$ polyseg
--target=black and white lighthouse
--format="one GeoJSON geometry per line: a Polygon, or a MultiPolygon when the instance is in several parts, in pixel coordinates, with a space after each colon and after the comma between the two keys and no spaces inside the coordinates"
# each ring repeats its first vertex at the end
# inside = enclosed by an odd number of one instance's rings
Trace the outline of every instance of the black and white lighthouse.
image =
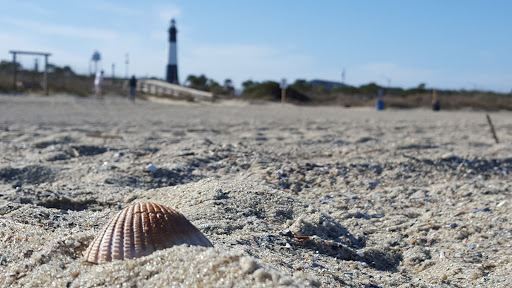
{"type": "Polygon", "coordinates": [[[175,84],[179,84],[178,78],[177,61],[177,49],[176,36],[177,30],[175,26],[175,21],[173,18],[171,21],[171,26],[169,30],[169,42],[170,40],[169,55],[167,69],[167,73],[166,78],[167,82],[175,84]]]}

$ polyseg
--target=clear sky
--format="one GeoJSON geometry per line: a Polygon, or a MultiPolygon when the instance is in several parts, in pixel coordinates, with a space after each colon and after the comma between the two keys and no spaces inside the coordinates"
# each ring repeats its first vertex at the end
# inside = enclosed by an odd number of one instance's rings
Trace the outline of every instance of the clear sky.
{"type": "MultiPolygon", "coordinates": [[[[179,79],[183,82],[188,74],[204,74],[222,84],[229,77],[238,88],[244,80],[258,81],[287,79],[289,83],[299,79],[319,79],[340,81],[345,68],[345,83],[357,86],[373,82],[386,86],[415,87],[424,82],[430,88],[491,90],[510,93],[512,86],[512,44],[511,29],[512,1],[456,0],[363,0],[357,1],[333,0],[329,1],[271,0],[245,1],[235,0],[157,1],[54,1],[0,0],[0,60],[11,60],[13,56],[7,52],[12,49],[51,52],[50,62],[59,66],[69,65],[77,73],[87,73],[92,53],[97,49],[102,56],[101,66],[109,76],[114,62],[116,76],[125,76],[125,56],[129,53],[129,75],[164,77],[168,58],[168,31],[171,17],[176,19],[178,32],[177,38],[179,79]]],[[[21,63],[25,68],[34,67],[34,56],[22,56],[21,63]]]]}

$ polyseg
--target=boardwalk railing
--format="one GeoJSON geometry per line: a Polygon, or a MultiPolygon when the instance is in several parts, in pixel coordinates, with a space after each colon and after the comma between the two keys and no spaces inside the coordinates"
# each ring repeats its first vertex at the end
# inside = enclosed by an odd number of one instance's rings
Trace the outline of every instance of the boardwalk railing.
{"type": "Polygon", "coordinates": [[[165,98],[184,100],[193,101],[213,101],[213,93],[190,88],[174,84],[159,80],[147,79],[141,79],[137,81],[137,92],[153,96],[165,98]]]}

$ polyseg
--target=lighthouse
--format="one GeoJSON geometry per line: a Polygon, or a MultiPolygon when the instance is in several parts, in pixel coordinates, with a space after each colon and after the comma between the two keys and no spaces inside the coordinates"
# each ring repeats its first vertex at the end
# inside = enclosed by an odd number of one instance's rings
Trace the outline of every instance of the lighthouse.
{"type": "Polygon", "coordinates": [[[170,44],[169,49],[169,55],[167,69],[167,73],[166,78],[167,82],[175,84],[179,84],[178,78],[177,61],[177,53],[176,36],[177,30],[175,26],[175,21],[173,18],[171,21],[171,26],[169,30],[169,40],[170,44]]]}

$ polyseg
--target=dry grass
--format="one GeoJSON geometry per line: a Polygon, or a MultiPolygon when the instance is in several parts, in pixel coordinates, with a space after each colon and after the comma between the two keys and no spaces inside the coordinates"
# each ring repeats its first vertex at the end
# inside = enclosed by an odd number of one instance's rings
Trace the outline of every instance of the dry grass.
{"type": "MultiPolygon", "coordinates": [[[[438,99],[441,105],[441,109],[446,110],[462,109],[467,108],[487,110],[512,110],[512,96],[508,95],[491,95],[483,93],[478,93],[471,95],[453,95],[439,96],[438,99]]],[[[432,96],[429,94],[418,94],[405,97],[385,97],[384,100],[387,107],[402,108],[419,107],[432,108],[432,96]]]]}
{"type": "MultiPolygon", "coordinates": [[[[86,96],[94,94],[94,76],[70,75],[57,75],[50,73],[48,75],[48,86],[50,94],[59,93],[67,93],[80,96],[86,96]]],[[[18,73],[17,78],[17,86],[14,90],[13,83],[13,77],[12,73],[0,73],[0,92],[11,92],[36,93],[44,93],[42,85],[43,78],[42,73],[34,74],[36,73],[23,71],[18,73]]],[[[104,94],[112,94],[127,95],[126,79],[117,79],[113,80],[105,77],[103,88],[104,94]]]]}
{"type": "MultiPolygon", "coordinates": [[[[467,93],[469,94],[451,95],[437,95],[441,105],[441,109],[446,110],[464,109],[468,108],[486,110],[512,110],[512,95],[502,95],[487,93],[467,93]]],[[[358,95],[350,95],[338,93],[333,93],[329,94],[315,94],[311,97],[313,100],[311,105],[338,105],[348,107],[374,107],[376,104],[377,97],[364,96],[358,95]]],[[[432,106],[432,96],[429,92],[425,94],[417,94],[403,97],[397,96],[387,96],[383,98],[386,107],[391,108],[417,108],[421,107],[430,109],[432,106]]]]}

